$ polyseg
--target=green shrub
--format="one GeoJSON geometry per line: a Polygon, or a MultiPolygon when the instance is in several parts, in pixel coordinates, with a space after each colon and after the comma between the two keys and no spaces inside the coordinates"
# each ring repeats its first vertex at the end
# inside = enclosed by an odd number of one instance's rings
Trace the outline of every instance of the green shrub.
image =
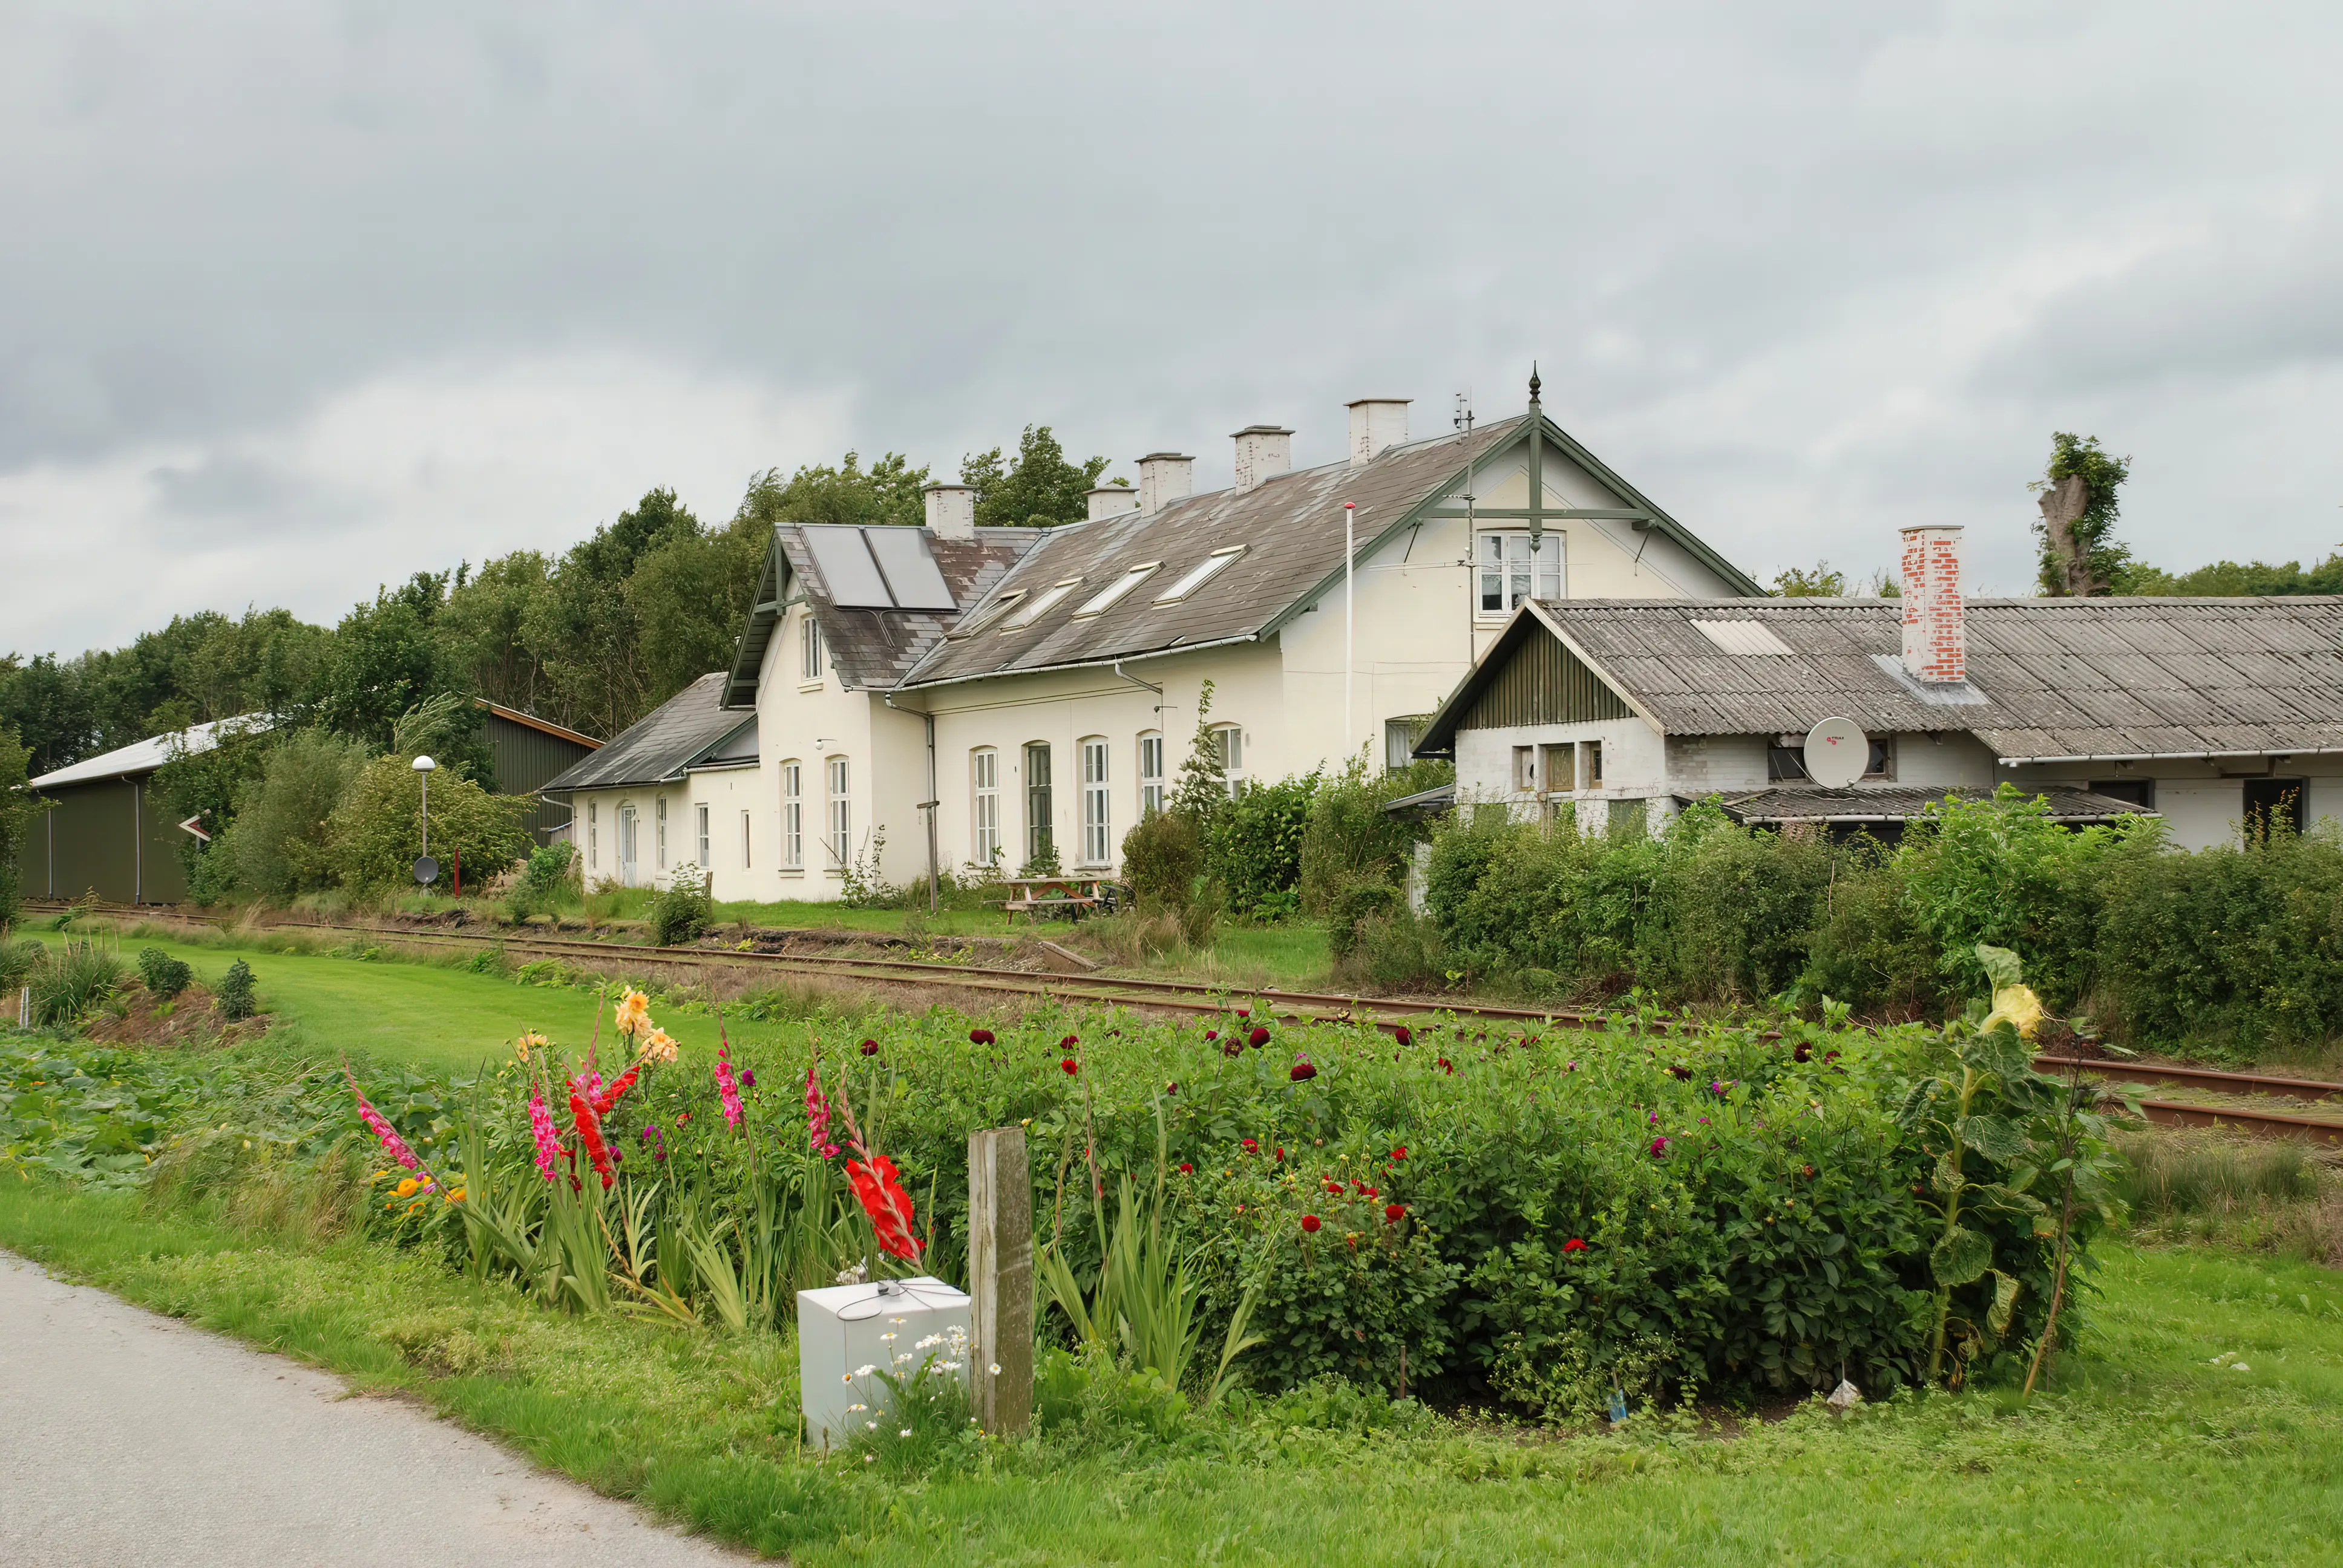
{"type": "Polygon", "coordinates": [[[137,961],[142,979],[148,991],[158,1000],[167,1000],[177,996],[192,981],[193,974],[189,965],[157,948],[148,947],[140,952],[137,961]]]}
{"type": "Polygon", "coordinates": [[[564,840],[534,849],[509,896],[510,911],[516,920],[525,920],[536,913],[551,911],[578,898],[576,847],[564,840]]]}
{"type": "Polygon", "coordinates": [[[1325,892],[1322,907],[1326,920],[1330,955],[1338,961],[1347,959],[1358,949],[1363,926],[1371,920],[1388,921],[1403,902],[1403,889],[1381,875],[1370,872],[1350,874],[1325,892]]]}
{"type": "Polygon", "coordinates": [[[1223,888],[1231,912],[1243,919],[1276,919],[1299,911],[1302,841],[1322,775],[1315,773],[1247,788],[1215,810],[1203,829],[1205,873],[1223,888]]]}
{"type": "MultiPolygon", "coordinates": [[[[345,794],[328,823],[332,861],[343,880],[355,892],[397,891],[413,888],[410,867],[421,852],[421,778],[404,756],[386,756],[366,765],[345,794]]],[[[529,850],[529,839],[519,820],[528,803],[519,799],[493,795],[450,767],[434,773],[428,788],[431,850],[445,880],[459,854],[471,875],[481,882],[499,873],[529,850]]]]}
{"type": "Polygon", "coordinates": [[[20,890],[22,844],[39,809],[25,787],[29,777],[30,749],[21,743],[14,729],[0,725],[0,932],[15,918],[20,890]]]}
{"type": "Polygon", "coordinates": [[[239,794],[234,822],[206,856],[236,884],[275,900],[329,888],[337,875],[328,823],[369,759],[363,744],[323,729],[303,729],[286,734],[265,754],[257,779],[246,784],[239,794]]]}
{"type": "Polygon", "coordinates": [[[45,950],[41,944],[33,940],[11,941],[0,935],[0,1002],[5,1002],[5,1016],[7,1021],[14,1023],[18,993],[31,970],[40,960],[45,950]]]}
{"type": "Polygon", "coordinates": [[[1335,898],[1362,879],[1399,883],[1415,843],[1427,835],[1421,824],[1391,817],[1383,809],[1388,802],[1453,781],[1453,764],[1423,760],[1393,771],[1371,775],[1363,757],[1353,757],[1339,775],[1322,780],[1311,803],[1300,853],[1300,883],[1304,909],[1314,914],[1329,914],[1335,898]]]}
{"type": "Polygon", "coordinates": [[[708,890],[708,877],[695,865],[687,863],[675,869],[667,887],[652,896],[648,911],[648,920],[655,943],[663,948],[693,941],[708,929],[714,910],[708,890]]]}
{"type": "Polygon", "coordinates": [[[233,1020],[251,1018],[257,1009],[254,991],[255,977],[247,963],[240,958],[232,963],[215,990],[216,1001],[223,1018],[233,1020]]]}
{"type": "Polygon", "coordinates": [[[1140,910],[1185,910],[1194,898],[1203,869],[1203,841],[1196,818],[1189,811],[1174,809],[1149,813],[1125,835],[1121,848],[1121,873],[1140,910]]]}

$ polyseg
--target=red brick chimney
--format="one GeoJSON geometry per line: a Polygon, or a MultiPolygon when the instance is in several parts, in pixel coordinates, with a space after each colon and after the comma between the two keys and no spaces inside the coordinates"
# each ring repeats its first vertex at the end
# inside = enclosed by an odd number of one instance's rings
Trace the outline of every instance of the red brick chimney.
{"type": "Polygon", "coordinates": [[[1934,525],[1901,528],[1902,656],[1905,668],[1918,681],[1933,684],[1962,684],[1966,682],[1965,608],[1961,589],[1961,526],[1934,525]]]}

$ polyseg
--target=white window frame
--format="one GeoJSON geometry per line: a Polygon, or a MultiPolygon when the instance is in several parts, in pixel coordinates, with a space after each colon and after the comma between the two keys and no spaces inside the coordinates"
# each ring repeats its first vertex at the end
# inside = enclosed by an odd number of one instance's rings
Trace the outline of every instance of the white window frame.
{"type": "Polygon", "coordinates": [[[1529,598],[1559,598],[1565,597],[1567,580],[1564,536],[1557,530],[1544,530],[1534,556],[1532,552],[1527,530],[1483,529],[1475,538],[1473,594],[1476,618],[1493,620],[1512,615],[1529,598]],[[1494,608],[1489,602],[1493,585],[1498,603],[1494,608]]]}
{"type": "Polygon", "coordinates": [[[587,807],[587,863],[589,869],[598,869],[598,803],[589,800],[587,807]]]}
{"type": "Polygon", "coordinates": [[[847,756],[834,755],[825,759],[825,772],[828,794],[825,844],[836,864],[827,869],[840,875],[851,862],[850,765],[847,756]]]}
{"type": "Polygon", "coordinates": [[[1232,546],[1215,550],[1154,600],[1158,605],[1181,601],[1196,592],[1245,552],[1248,546],[1232,546]]]}
{"type": "Polygon", "coordinates": [[[1105,736],[1084,737],[1077,742],[1081,759],[1082,802],[1081,864],[1091,867],[1106,867],[1113,862],[1110,770],[1111,743],[1105,736]]]}
{"type": "Polygon", "coordinates": [[[739,812],[740,828],[741,868],[745,870],[752,869],[752,815],[749,810],[744,809],[739,812]]]}
{"type": "Polygon", "coordinates": [[[655,847],[656,869],[663,873],[668,869],[668,799],[663,793],[655,797],[655,847]]]}
{"type": "Polygon", "coordinates": [[[819,621],[809,608],[804,611],[799,624],[800,637],[800,684],[819,683],[825,675],[825,652],[819,621]]]}
{"type": "Polygon", "coordinates": [[[1031,741],[1021,747],[1020,773],[1021,814],[1024,825],[1026,861],[1040,859],[1045,848],[1055,850],[1055,801],[1053,749],[1047,741],[1031,741]],[[1034,776],[1037,753],[1048,779],[1037,785],[1034,776]]]}
{"type": "Polygon", "coordinates": [[[710,807],[705,803],[696,805],[695,827],[699,865],[704,869],[712,864],[710,836],[710,807]]]}
{"type": "Polygon", "coordinates": [[[1513,771],[1512,785],[1513,791],[1521,793],[1534,793],[1538,788],[1537,747],[1530,745],[1517,745],[1513,748],[1513,771]]]}
{"type": "Polygon", "coordinates": [[[1000,753],[998,748],[985,747],[972,749],[970,756],[971,803],[971,859],[975,864],[988,867],[996,863],[1004,849],[1000,822],[1000,753]]]}
{"type": "Polygon", "coordinates": [[[1240,725],[1230,724],[1213,727],[1212,732],[1220,755],[1222,777],[1232,799],[1240,794],[1248,777],[1244,759],[1244,732],[1240,725]]]}
{"type": "Polygon", "coordinates": [[[1081,618],[1100,614],[1110,608],[1145,581],[1159,569],[1161,562],[1151,562],[1131,568],[1108,584],[1074,611],[1071,618],[1081,618]]]}
{"type": "Polygon", "coordinates": [[[802,762],[799,759],[784,759],[779,765],[782,790],[782,865],[785,869],[803,870],[803,819],[802,762]]]}
{"type": "Polygon", "coordinates": [[[1168,802],[1165,769],[1165,738],[1162,731],[1142,731],[1138,738],[1138,769],[1141,818],[1161,811],[1168,802]]]}
{"type": "Polygon", "coordinates": [[[1002,630],[1014,630],[1027,628],[1081,586],[1081,578],[1074,578],[1061,580],[1037,593],[1002,623],[1002,630]]]}

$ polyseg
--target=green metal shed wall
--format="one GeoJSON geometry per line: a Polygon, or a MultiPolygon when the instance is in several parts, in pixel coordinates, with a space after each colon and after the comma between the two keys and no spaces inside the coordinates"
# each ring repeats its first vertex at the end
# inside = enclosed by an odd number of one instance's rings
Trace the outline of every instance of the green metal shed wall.
{"type": "MultiPolygon", "coordinates": [[[[488,716],[486,732],[499,791],[514,795],[529,795],[588,754],[592,749],[491,713],[488,716]]],[[[541,801],[524,820],[538,843],[546,841],[548,831],[564,825],[570,819],[568,807],[554,801],[541,801]]]]}
{"type": "Polygon", "coordinates": [[[1526,725],[1630,718],[1634,710],[1564,646],[1541,628],[1532,632],[1473,700],[1459,725],[1460,729],[1505,728],[1526,725]]]}
{"type": "Polygon", "coordinates": [[[152,799],[146,778],[136,778],[67,786],[42,793],[52,808],[33,820],[20,859],[24,897],[74,899],[91,893],[112,903],[171,903],[185,899],[186,889],[175,839],[180,836],[152,799]]]}

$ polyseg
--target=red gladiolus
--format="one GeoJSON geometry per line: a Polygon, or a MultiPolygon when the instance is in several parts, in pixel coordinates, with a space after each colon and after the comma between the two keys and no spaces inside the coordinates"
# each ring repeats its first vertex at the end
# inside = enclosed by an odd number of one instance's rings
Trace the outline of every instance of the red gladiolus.
{"type": "Polygon", "coordinates": [[[679,1112],[676,1120],[676,1125],[679,1128],[688,1125],[691,1119],[691,1113],[687,1111],[679,1112]]]}
{"type": "Polygon", "coordinates": [[[1307,1061],[1302,1061],[1294,1065],[1290,1070],[1289,1079],[1293,1081],[1304,1081],[1314,1078],[1318,1070],[1313,1064],[1307,1061]]]}
{"type": "Polygon", "coordinates": [[[1588,1251],[1587,1243],[1582,1239],[1574,1237],[1565,1241],[1562,1249],[1565,1254],[1588,1251]]]}
{"type": "Polygon", "coordinates": [[[1193,1166],[1192,1162],[1183,1161],[1177,1167],[1181,1174],[1193,1174],[1193,1166]]]}
{"type": "Polygon", "coordinates": [[[1318,1216],[1312,1214],[1305,1214],[1301,1221],[1302,1229],[1308,1233],[1316,1233],[1322,1227],[1322,1222],[1318,1216]]]}
{"type": "Polygon", "coordinates": [[[607,1118],[618,1101],[637,1081],[641,1064],[638,1062],[592,1099],[593,1108],[598,1117],[607,1118]]]}
{"type": "Polygon", "coordinates": [[[878,1042],[873,1039],[865,1039],[860,1046],[860,1054],[866,1056],[873,1056],[879,1053],[880,1048],[878,1042]]]}
{"type": "Polygon", "coordinates": [[[1404,1161],[1409,1156],[1409,1151],[1406,1146],[1400,1146],[1392,1152],[1391,1159],[1394,1161],[1404,1161]]]}
{"type": "Polygon", "coordinates": [[[1405,1206],[1394,1202],[1385,1206],[1384,1214],[1386,1224],[1396,1224],[1406,1213],[1405,1206]]]}
{"type": "Polygon", "coordinates": [[[874,1156],[869,1162],[849,1161],[848,1173],[858,1198],[871,1221],[880,1248],[890,1255],[907,1261],[917,1261],[922,1245],[912,1232],[913,1205],[900,1184],[893,1163],[883,1155],[874,1156]]]}
{"type": "Polygon", "coordinates": [[[1412,1044],[1412,1031],[1406,1025],[1396,1026],[1394,1032],[1395,1040],[1403,1047],[1412,1044]]]}
{"type": "Polygon", "coordinates": [[[1079,1071],[1079,1064],[1075,1059],[1069,1057],[1062,1060],[1061,1064],[1063,1070],[1070,1076],[1077,1075],[1079,1071]]]}
{"type": "Polygon", "coordinates": [[[606,1189],[612,1185],[614,1179],[610,1152],[603,1135],[599,1121],[585,1096],[573,1088],[568,1099],[574,1123],[593,1168],[599,1175],[606,1189]]]}
{"type": "Polygon", "coordinates": [[[1285,1151],[1282,1146],[1277,1146],[1273,1151],[1273,1158],[1281,1161],[1285,1158],[1285,1151]]]}
{"type": "Polygon", "coordinates": [[[1251,1031],[1247,1038],[1249,1044],[1257,1049],[1266,1044],[1270,1038],[1270,1031],[1265,1026],[1256,1026],[1251,1031]]]}
{"type": "Polygon", "coordinates": [[[1246,1138],[1242,1141],[1242,1148],[1247,1152],[1258,1152],[1258,1142],[1253,1138],[1246,1138]]]}

